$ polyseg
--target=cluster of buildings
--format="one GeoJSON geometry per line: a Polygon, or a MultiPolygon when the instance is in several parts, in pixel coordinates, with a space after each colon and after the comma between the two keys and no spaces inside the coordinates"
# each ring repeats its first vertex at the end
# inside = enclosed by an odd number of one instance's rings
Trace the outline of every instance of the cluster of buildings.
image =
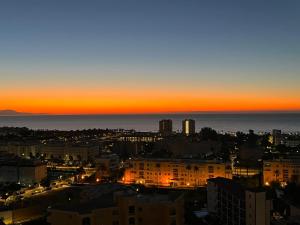
{"type": "Polygon", "coordinates": [[[122,183],[127,184],[141,184],[147,186],[155,186],[177,188],[190,188],[206,186],[208,179],[219,177],[230,179],[234,176],[239,177],[248,177],[262,175],[262,183],[267,186],[271,185],[273,182],[277,182],[284,186],[289,182],[295,182],[300,185],[300,159],[276,159],[263,161],[263,168],[249,168],[233,167],[230,163],[214,160],[202,160],[180,159],[147,159],[137,158],[129,160],[122,179],[122,183]]]}
{"type": "Polygon", "coordinates": [[[144,142],[149,143],[156,142],[162,140],[162,137],[158,135],[156,134],[158,133],[150,133],[140,132],[136,132],[132,134],[128,134],[120,136],[118,140],[120,141],[131,142],[144,142]]]}
{"type": "Polygon", "coordinates": [[[273,129],[270,138],[270,142],[275,146],[281,145],[285,145],[285,146],[294,148],[300,146],[300,141],[299,136],[291,135],[287,135],[283,134],[281,130],[275,129],[273,129]]]}
{"type": "Polygon", "coordinates": [[[30,185],[40,183],[40,181],[46,177],[47,177],[47,165],[38,160],[25,159],[7,154],[1,154],[0,157],[0,183],[17,183],[26,185],[30,185]]]}
{"type": "MultiPolygon", "coordinates": [[[[172,120],[168,119],[163,120],[159,121],[159,133],[163,136],[167,136],[173,134],[173,129],[172,120]]],[[[191,135],[195,133],[195,120],[191,119],[186,119],[182,121],[182,133],[186,135],[191,135]]]]}
{"type": "Polygon", "coordinates": [[[30,158],[35,157],[40,158],[40,157],[47,160],[51,160],[55,159],[67,161],[83,161],[87,162],[93,160],[95,156],[99,154],[99,146],[95,145],[79,145],[73,144],[73,145],[61,143],[51,144],[25,144],[13,143],[9,144],[0,146],[0,152],[7,152],[14,155],[25,158],[30,158]]]}

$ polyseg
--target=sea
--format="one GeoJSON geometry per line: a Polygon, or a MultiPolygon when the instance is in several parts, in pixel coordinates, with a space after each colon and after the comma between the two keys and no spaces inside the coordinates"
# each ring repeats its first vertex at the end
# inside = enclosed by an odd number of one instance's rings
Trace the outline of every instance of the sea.
{"type": "Polygon", "coordinates": [[[124,129],[128,130],[133,129],[137,131],[154,132],[158,131],[158,122],[162,119],[171,119],[173,122],[173,131],[181,131],[182,120],[187,119],[194,119],[196,123],[196,130],[198,131],[204,127],[210,127],[220,132],[238,132],[236,131],[248,132],[249,128],[257,132],[269,132],[273,129],[279,129],[287,133],[296,133],[300,132],[300,113],[243,113],[239,114],[235,113],[202,113],[200,114],[165,114],[131,115],[43,115],[9,116],[0,116],[0,127],[6,126],[11,127],[27,127],[32,129],[53,130],[75,130],[99,128],[100,129],[124,129]]]}

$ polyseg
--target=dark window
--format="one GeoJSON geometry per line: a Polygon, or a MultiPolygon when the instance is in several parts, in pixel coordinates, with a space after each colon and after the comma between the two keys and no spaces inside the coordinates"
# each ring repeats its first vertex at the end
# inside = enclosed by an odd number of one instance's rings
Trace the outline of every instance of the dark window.
{"type": "Polygon", "coordinates": [[[177,219],[173,218],[170,224],[171,225],[176,225],[176,220],[177,219]]]}
{"type": "Polygon", "coordinates": [[[113,210],[112,213],[114,215],[119,215],[119,211],[117,210],[113,210]]]}
{"type": "Polygon", "coordinates": [[[129,223],[129,225],[135,225],[135,218],[132,217],[128,219],[130,220],[128,221],[129,223]]]}
{"type": "Polygon", "coordinates": [[[91,225],[91,219],[88,217],[86,217],[82,219],[82,225],[91,225]]]}
{"type": "Polygon", "coordinates": [[[128,209],[129,214],[134,214],[135,212],[135,206],[129,206],[128,209]]]}
{"type": "Polygon", "coordinates": [[[171,208],[170,211],[170,215],[176,215],[176,209],[175,208],[171,208]]]}

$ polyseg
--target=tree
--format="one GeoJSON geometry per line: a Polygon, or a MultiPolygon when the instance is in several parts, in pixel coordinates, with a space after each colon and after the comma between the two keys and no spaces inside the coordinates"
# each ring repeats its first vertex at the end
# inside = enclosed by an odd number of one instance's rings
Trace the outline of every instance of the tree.
{"type": "Polygon", "coordinates": [[[243,145],[246,140],[247,135],[242,132],[236,132],[236,140],[237,146],[239,146],[243,145]]]}
{"type": "Polygon", "coordinates": [[[249,130],[248,138],[247,142],[250,147],[255,147],[257,144],[258,137],[254,132],[253,130],[249,130]]]}
{"type": "Polygon", "coordinates": [[[201,140],[216,140],[218,139],[218,135],[216,131],[209,127],[206,127],[202,128],[200,132],[200,136],[201,140]]]}
{"type": "Polygon", "coordinates": [[[261,145],[264,149],[268,149],[266,148],[269,147],[272,145],[269,140],[270,135],[268,134],[265,135],[264,134],[261,140],[261,145]]]}

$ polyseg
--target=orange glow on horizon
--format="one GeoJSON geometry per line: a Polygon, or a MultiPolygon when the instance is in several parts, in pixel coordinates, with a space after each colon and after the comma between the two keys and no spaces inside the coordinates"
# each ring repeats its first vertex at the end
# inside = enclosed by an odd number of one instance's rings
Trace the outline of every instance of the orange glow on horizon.
{"type": "Polygon", "coordinates": [[[149,88],[135,88],[134,90],[122,89],[109,89],[107,88],[91,89],[69,88],[53,90],[49,88],[38,89],[22,90],[12,92],[7,90],[0,91],[0,105],[1,109],[11,109],[22,112],[56,114],[135,114],[158,113],[167,113],[201,111],[218,111],[222,112],[231,111],[296,111],[300,110],[300,98],[293,94],[286,96],[278,96],[267,93],[249,94],[245,91],[240,90],[232,92],[221,90],[212,90],[208,89],[199,91],[191,90],[156,90],[149,88]]]}

